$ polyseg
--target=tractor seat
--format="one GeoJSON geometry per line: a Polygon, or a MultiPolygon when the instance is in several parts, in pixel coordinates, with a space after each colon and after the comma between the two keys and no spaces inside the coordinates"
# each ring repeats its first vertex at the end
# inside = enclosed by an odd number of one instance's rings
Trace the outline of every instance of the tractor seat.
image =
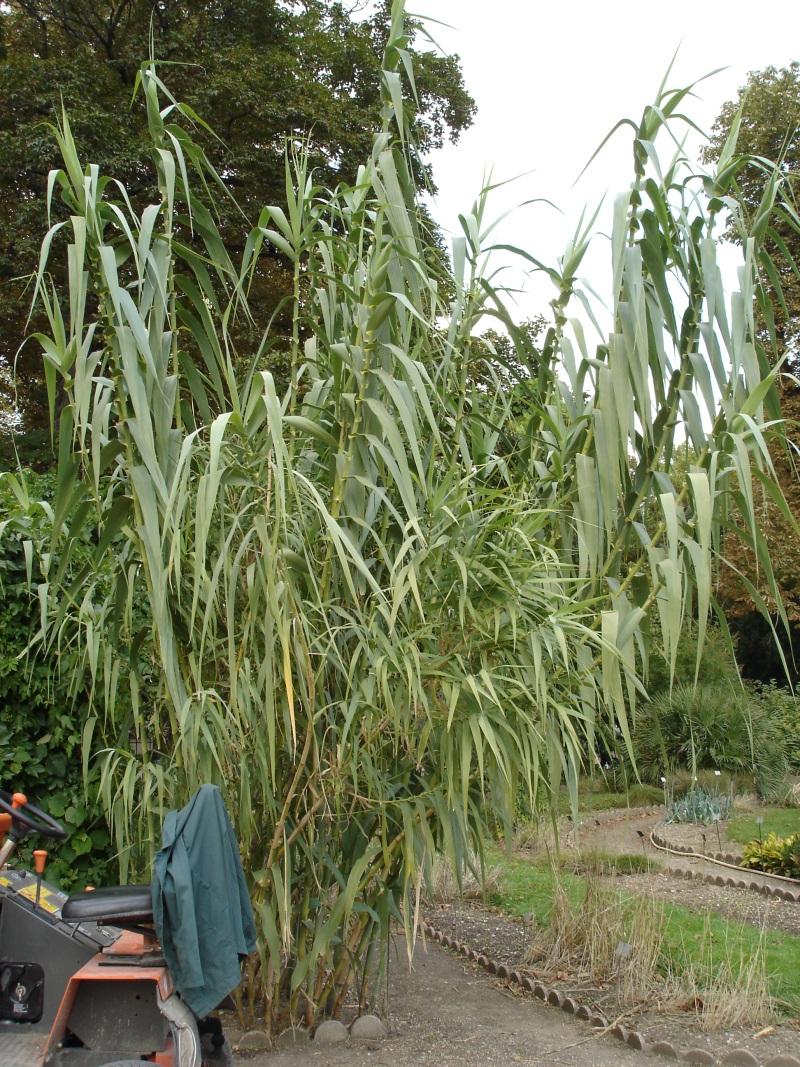
{"type": "Polygon", "coordinates": [[[61,907],[61,919],[67,922],[90,922],[122,926],[129,924],[149,924],[153,922],[151,888],[149,884],[142,886],[135,885],[107,887],[87,892],[72,893],[61,907]]]}

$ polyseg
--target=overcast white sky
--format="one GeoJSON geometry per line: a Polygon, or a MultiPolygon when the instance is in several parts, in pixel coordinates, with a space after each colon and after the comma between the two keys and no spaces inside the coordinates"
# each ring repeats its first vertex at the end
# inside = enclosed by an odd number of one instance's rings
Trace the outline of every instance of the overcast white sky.
{"type": "MultiPolygon", "coordinates": [[[[488,166],[497,180],[528,175],[495,195],[494,214],[531,197],[550,198],[566,212],[562,217],[543,204],[525,209],[504,226],[500,236],[550,263],[561,253],[585,203],[595,205],[607,191],[607,203],[631,182],[630,130],[620,130],[575,188],[573,183],[594,150],[619,117],[639,118],[644,106],[651,101],[677,47],[678,55],[669,84],[683,86],[720,66],[729,68],[698,86],[687,108],[698,125],[709,129],[723,101],[734,98],[749,70],[785,65],[800,56],[800,2],[796,0],[725,0],[724,4],[681,0],[649,5],[645,0],[566,0],[408,0],[409,11],[452,26],[428,25],[443,49],[460,55],[466,83],[478,106],[477,120],[456,146],[447,146],[432,159],[439,192],[433,212],[449,234],[458,230],[457,214],[470,208],[488,166]]],[[[529,295],[521,301],[520,314],[535,313],[550,298],[549,282],[529,282],[529,295]]],[[[592,275],[606,261],[606,248],[599,243],[586,265],[592,275]]]]}

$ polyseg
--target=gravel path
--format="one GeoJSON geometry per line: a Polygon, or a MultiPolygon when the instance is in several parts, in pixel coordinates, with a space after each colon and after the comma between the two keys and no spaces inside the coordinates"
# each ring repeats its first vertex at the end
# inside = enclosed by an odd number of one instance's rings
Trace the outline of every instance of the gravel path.
{"type": "MultiPolygon", "coordinates": [[[[665,872],[614,877],[613,885],[639,893],[653,893],[656,897],[699,910],[710,908],[734,919],[800,936],[800,904],[761,896],[751,891],[727,886],[720,887],[697,881],[679,881],[665,872]]],[[[564,841],[568,849],[600,849],[606,852],[627,854],[644,852],[666,871],[680,869],[715,875],[732,874],[758,884],[778,885],[780,881],[752,872],[740,875],[716,864],[701,859],[675,856],[655,848],[649,842],[650,831],[662,820],[660,816],[631,809],[627,816],[621,818],[619,813],[605,813],[587,820],[564,841]]],[[[701,832],[695,829],[692,840],[701,832]]]]}
{"type": "MultiPolygon", "coordinates": [[[[530,930],[525,922],[467,901],[428,910],[427,919],[437,928],[524,975],[530,975],[574,998],[579,1003],[598,1009],[611,1019],[618,1010],[614,988],[590,988],[565,975],[542,974],[524,962],[530,939],[530,930]]],[[[757,1037],[755,1031],[740,1027],[709,1033],[703,1031],[696,1015],[677,1002],[666,1000],[629,1011],[622,1020],[625,1026],[640,1031],[650,1042],[667,1041],[679,1050],[704,1049],[720,1057],[732,1049],[749,1049],[761,1063],[773,1056],[784,1054],[798,1055],[800,1049],[799,1020],[770,1028],[769,1032],[757,1037]]]]}
{"type": "Polygon", "coordinates": [[[642,1067],[653,1060],[555,1009],[545,1006],[531,996],[518,994],[488,976],[474,965],[460,961],[434,945],[419,946],[410,972],[403,945],[396,944],[390,983],[389,1035],[381,1041],[319,1048],[313,1043],[301,1049],[275,1051],[237,1060],[237,1067],[403,1067],[505,1067],[509,1065],[564,1067],[642,1067]]]}

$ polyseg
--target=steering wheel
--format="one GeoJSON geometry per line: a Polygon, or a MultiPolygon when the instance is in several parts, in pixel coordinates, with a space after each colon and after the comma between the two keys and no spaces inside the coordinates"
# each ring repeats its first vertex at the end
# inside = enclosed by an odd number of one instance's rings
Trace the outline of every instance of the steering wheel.
{"type": "Polygon", "coordinates": [[[0,810],[11,816],[13,826],[9,835],[18,841],[29,833],[34,833],[57,840],[65,840],[68,836],[67,830],[57,821],[32,803],[28,802],[18,807],[13,806],[13,796],[4,790],[0,790],[0,810]]]}

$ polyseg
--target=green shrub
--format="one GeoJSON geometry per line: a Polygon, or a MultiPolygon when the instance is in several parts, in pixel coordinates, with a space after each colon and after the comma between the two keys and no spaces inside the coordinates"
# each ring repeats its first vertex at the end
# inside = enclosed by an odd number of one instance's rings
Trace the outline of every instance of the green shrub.
{"type": "MultiPolygon", "coordinates": [[[[739,686],[739,672],[730,644],[722,633],[715,627],[709,627],[699,667],[697,681],[699,685],[727,689],[739,686]]],[[[697,647],[697,634],[695,626],[688,626],[683,632],[678,644],[675,672],[675,680],[693,683],[695,678],[697,647]]],[[[669,690],[670,686],[669,666],[663,656],[651,655],[646,683],[649,696],[653,699],[669,690]]]]}
{"type": "MultiPolygon", "coordinates": [[[[70,836],[66,842],[51,846],[47,877],[67,889],[108,880],[110,838],[99,808],[86,799],[82,775],[81,738],[85,698],[74,701],[67,686],[70,650],[61,649],[58,660],[47,661],[26,653],[38,621],[39,605],[29,592],[23,534],[6,531],[0,543],[0,786],[8,791],[21,790],[64,824],[70,836]]],[[[14,513],[15,503],[0,483],[0,515],[4,520],[14,513]]],[[[21,853],[23,859],[43,842],[31,839],[21,853]]],[[[33,479],[38,489],[47,490],[46,480],[33,479]]],[[[34,589],[38,579],[32,560],[34,589]]],[[[94,783],[90,781],[90,796],[97,791],[94,783]]]]}
{"type": "Polygon", "coordinates": [[[699,787],[714,795],[723,794],[734,796],[739,794],[756,792],[755,781],[752,774],[732,774],[727,770],[709,769],[699,769],[694,774],[691,769],[679,770],[672,774],[668,782],[668,789],[671,797],[676,798],[684,796],[695,786],[699,787]]]}
{"type": "Polygon", "coordinates": [[[775,724],[783,736],[788,768],[792,773],[800,774],[800,699],[787,688],[771,684],[755,684],[750,688],[754,698],[760,705],[766,717],[775,724]]]}
{"type": "Polygon", "coordinates": [[[726,819],[730,812],[732,804],[730,796],[725,794],[712,794],[702,787],[694,785],[684,796],[674,800],[667,807],[666,822],[681,823],[695,823],[706,824],[721,819],[726,819]]]}
{"type": "Polygon", "coordinates": [[[741,866],[766,872],[800,879],[800,833],[783,838],[771,832],[763,841],[755,840],[748,843],[744,848],[741,866]]]}
{"type": "Polygon", "coordinates": [[[702,770],[721,770],[737,777],[752,775],[758,792],[765,797],[773,797],[780,791],[785,779],[787,765],[782,728],[761,702],[752,700],[749,692],[741,687],[679,684],[670,692],[666,691],[640,709],[633,738],[638,770],[645,781],[657,783],[663,774],[669,778],[688,768],[696,775],[702,770]]]}

